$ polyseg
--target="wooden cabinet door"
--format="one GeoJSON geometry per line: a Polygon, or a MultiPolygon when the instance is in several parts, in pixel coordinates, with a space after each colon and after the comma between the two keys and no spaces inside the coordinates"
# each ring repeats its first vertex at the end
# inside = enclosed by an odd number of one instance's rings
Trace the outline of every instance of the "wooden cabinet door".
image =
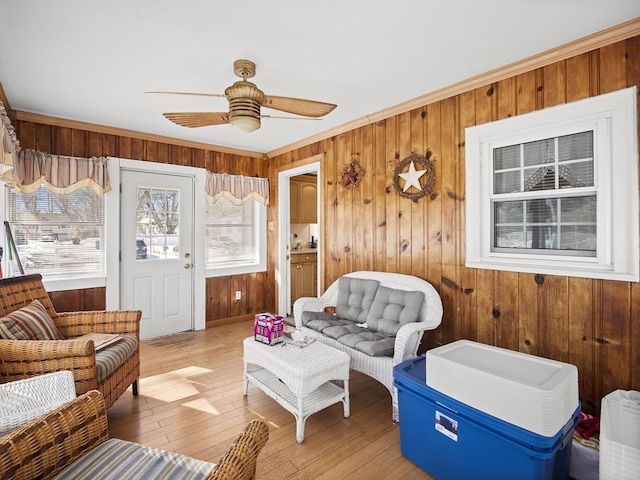
{"type": "Polygon", "coordinates": [[[291,288],[291,305],[300,297],[317,297],[317,253],[301,253],[291,255],[291,270],[290,274],[291,288]]]}
{"type": "Polygon", "coordinates": [[[301,289],[300,292],[300,297],[316,297],[317,295],[316,281],[317,275],[317,264],[314,262],[307,262],[299,264],[301,289]]]}
{"type": "Polygon", "coordinates": [[[317,223],[317,184],[308,182],[300,182],[299,187],[299,202],[298,206],[299,210],[299,223],[317,223]]]}

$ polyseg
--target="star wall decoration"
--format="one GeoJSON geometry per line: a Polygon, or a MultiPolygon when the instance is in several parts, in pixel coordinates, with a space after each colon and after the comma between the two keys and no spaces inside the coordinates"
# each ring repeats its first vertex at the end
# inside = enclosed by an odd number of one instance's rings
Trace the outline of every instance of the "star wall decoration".
{"type": "Polygon", "coordinates": [[[399,176],[404,179],[405,183],[403,190],[404,193],[412,186],[419,191],[423,189],[420,183],[420,179],[428,170],[422,170],[416,171],[415,166],[415,162],[411,160],[409,170],[407,173],[399,173],[399,176]]]}
{"type": "Polygon", "coordinates": [[[393,178],[393,186],[396,193],[415,202],[420,198],[431,192],[435,183],[435,176],[433,164],[430,160],[431,152],[428,151],[426,157],[417,154],[413,154],[398,163],[394,171],[393,178]],[[419,169],[415,168],[417,164],[419,169]]]}
{"type": "Polygon", "coordinates": [[[345,165],[341,173],[340,180],[339,181],[343,188],[355,188],[359,183],[364,173],[360,167],[355,161],[351,161],[349,164],[345,165]]]}

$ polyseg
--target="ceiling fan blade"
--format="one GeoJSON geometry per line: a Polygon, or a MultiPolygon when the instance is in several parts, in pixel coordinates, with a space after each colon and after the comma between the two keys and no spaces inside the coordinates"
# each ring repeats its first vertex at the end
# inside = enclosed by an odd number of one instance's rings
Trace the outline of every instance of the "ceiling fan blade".
{"type": "Polygon", "coordinates": [[[163,116],[174,123],[181,126],[192,128],[215,125],[228,124],[229,122],[229,114],[226,112],[177,112],[175,113],[163,113],[163,116]]]}
{"type": "Polygon", "coordinates": [[[337,105],[328,103],[311,100],[288,97],[266,95],[262,105],[265,107],[299,115],[310,117],[320,117],[329,113],[335,109],[337,105]]]}
{"type": "Polygon", "coordinates": [[[313,118],[297,116],[294,117],[290,116],[281,116],[267,115],[261,114],[260,117],[263,118],[279,119],[300,120],[305,120],[320,121],[324,120],[321,118],[313,118]]]}
{"type": "Polygon", "coordinates": [[[200,96],[223,97],[225,97],[225,94],[207,93],[185,92],[163,91],[148,91],[144,94],[160,94],[177,95],[200,96]]]}

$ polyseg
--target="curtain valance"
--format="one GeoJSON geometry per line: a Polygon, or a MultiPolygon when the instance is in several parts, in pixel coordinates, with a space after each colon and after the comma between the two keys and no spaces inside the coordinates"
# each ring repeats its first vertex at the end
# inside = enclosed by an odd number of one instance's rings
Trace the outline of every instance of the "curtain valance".
{"type": "Polygon", "coordinates": [[[101,195],[110,190],[106,157],[97,157],[85,158],[55,155],[28,149],[21,149],[14,129],[2,102],[0,100],[0,167],[1,179],[10,187],[17,188],[24,193],[33,193],[42,186],[57,194],[67,194],[84,187],[90,187],[97,193],[101,195]]]}
{"type": "Polygon", "coordinates": [[[18,188],[22,193],[33,193],[42,186],[48,190],[57,194],[67,194],[84,187],[92,188],[97,194],[102,195],[110,190],[106,157],[98,157],[84,158],[49,154],[42,152],[23,148],[19,152],[12,171],[4,173],[3,178],[9,186],[18,188]]]}
{"type": "Polygon", "coordinates": [[[0,162],[3,166],[1,170],[3,171],[11,167],[14,163],[20,148],[14,128],[11,123],[3,103],[0,100],[0,162]]]}
{"type": "Polygon", "coordinates": [[[250,200],[255,200],[265,205],[269,204],[269,186],[268,179],[253,177],[240,176],[207,172],[206,193],[215,201],[220,198],[224,197],[236,205],[241,205],[250,200]]]}

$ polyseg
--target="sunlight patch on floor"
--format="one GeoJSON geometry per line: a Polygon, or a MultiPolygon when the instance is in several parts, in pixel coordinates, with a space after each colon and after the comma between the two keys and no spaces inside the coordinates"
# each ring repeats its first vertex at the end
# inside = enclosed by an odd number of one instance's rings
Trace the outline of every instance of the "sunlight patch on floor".
{"type": "Polygon", "coordinates": [[[213,370],[195,366],[187,367],[140,379],[141,389],[145,396],[166,402],[172,402],[187,398],[201,393],[212,388],[210,386],[197,380],[198,376],[211,374],[213,370]]]}
{"type": "Polygon", "coordinates": [[[247,406],[246,409],[255,415],[260,419],[264,421],[275,428],[281,428],[280,425],[276,424],[271,421],[267,420],[266,417],[255,410],[247,406]]]}
{"type": "Polygon", "coordinates": [[[202,412],[211,414],[215,415],[219,415],[222,413],[218,409],[213,406],[207,399],[203,398],[183,403],[183,406],[197,410],[202,412]]]}

